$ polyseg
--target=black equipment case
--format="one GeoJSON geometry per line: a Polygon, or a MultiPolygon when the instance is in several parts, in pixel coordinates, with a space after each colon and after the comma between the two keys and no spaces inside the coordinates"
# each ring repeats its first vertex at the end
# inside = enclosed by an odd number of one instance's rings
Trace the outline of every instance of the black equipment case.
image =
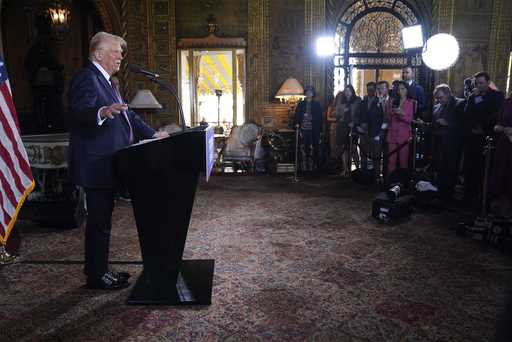
{"type": "Polygon", "coordinates": [[[412,212],[413,196],[409,195],[404,195],[399,197],[395,200],[391,200],[384,191],[376,196],[372,204],[372,216],[378,220],[387,223],[407,218],[411,215],[412,212]]]}

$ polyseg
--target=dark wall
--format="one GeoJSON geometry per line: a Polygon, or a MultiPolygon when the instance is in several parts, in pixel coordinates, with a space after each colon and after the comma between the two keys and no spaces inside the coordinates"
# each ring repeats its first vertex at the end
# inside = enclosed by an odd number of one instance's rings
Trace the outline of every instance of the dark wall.
{"type": "Polygon", "coordinates": [[[61,131],[65,129],[65,114],[67,110],[67,92],[69,83],[73,75],[82,67],[87,56],[87,31],[93,29],[97,22],[90,13],[94,8],[90,2],[77,0],[73,1],[71,27],[70,31],[58,37],[52,31],[48,21],[44,19],[42,15],[41,1],[35,0],[20,0],[16,1],[3,1],[1,17],[3,48],[6,64],[12,89],[14,102],[18,113],[23,134],[36,133],[49,133],[53,131],[61,131]],[[49,120],[52,128],[45,132],[47,124],[43,122],[49,120]],[[41,79],[50,86],[40,86],[41,79]],[[50,70],[41,72],[41,67],[50,70]],[[43,110],[44,118],[39,115],[43,110]]]}
{"type": "Polygon", "coordinates": [[[176,30],[178,38],[189,37],[201,37],[207,35],[206,25],[209,14],[213,14],[217,20],[219,27],[217,35],[231,37],[247,37],[248,7],[248,0],[197,0],[193,1],[187,0],[176,0],[176,30]]]}
{"type": "Polygon", "coordinates": [[[287,78],[291,77],[295,78],[304,85],[305,55],[304,44],[305,46],[305,10],[303,1],[285,0],[273,0],[271,4],[270,31],[271,33],[271,78],[271,98],[276,94],[280,86],[287,78]]]}

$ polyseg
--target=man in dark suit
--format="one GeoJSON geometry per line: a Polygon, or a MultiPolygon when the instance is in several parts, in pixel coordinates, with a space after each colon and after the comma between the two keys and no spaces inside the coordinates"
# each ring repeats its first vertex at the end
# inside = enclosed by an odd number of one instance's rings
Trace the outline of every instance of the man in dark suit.
{"type": "Polygon", "coordinates": [[[425,119],[423,116],[426,112],[427,108],[427,100],[424,88],[420,85],[414,80],[414,75],[412,67],[408,66],[402,69],[402,78],[409,86],[408,96],[413,99],[417,101],[418,105],[417,106],[417,112],[413,114],[415,119],[419,117],[425,119]]]}
{"type": "Polygon", "coordinates": [[[109,78],[118,71],[123,57],[123,49],[127,43],[120,37],[100,31],[91,38],[88,63],[72,80],[69,91],[70,117],[70,147],[69,166],[73,182],[85,189],[88,214],[85,238],[85,273],[87,277],[87,287],[95,289],[120,289],[128,286],[129,273],[123,272],[118,273],[108,270],[108,260],[112,213],[114,206],[114,194],[118,185],[113,170],[113,157],[116,152],[132,143],[136,133],[145,138],[165,137],[166,133],[157,132],[142,121],[134,112],[130,111],[124,102],[115,84],[109,78]]]}
{"type": "Polygon", "coordinates": [[[504,94],[490,87],[490,77],[488,73],[484,72],[480,72],[474,75],[475,86],[466,103],[464,123],[464,202],[470,208],[477,209],[481,203],[476,203],[475,199],[481,199],[483,194],[482,190],[485,170],[484,148],[486,137],[494,135],[494,127],[497,121],[499,112],[504,100],[504,94]]]}
{"type": "Polygon", "coordinates": [[[451,200],[455,184],[461,158],[462,138],[462,127],[464,112],[465,100],[453,96],[450,87],[445,84],[440,84],[435,89],[433,94],[437,102],[433,109],[433,118],[431,127],[432,135],[432,153],[434,169],[436,173],[436,178],[440,196],[443,200],[451,200]]]}

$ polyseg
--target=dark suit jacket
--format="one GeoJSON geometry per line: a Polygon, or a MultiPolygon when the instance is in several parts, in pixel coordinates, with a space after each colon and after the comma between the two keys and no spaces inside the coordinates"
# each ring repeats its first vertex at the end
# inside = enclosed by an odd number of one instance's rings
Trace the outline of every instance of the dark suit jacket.
{"type": "Polygon", "coordinates": [[[480,128],[484,130],[484,135],[493,135],[494,133],[493,129],[498,119],[498,114],[504,100],[504,96],[501,92],[490,89],[483,95],[478,95],[472,94],[468,99],[466,103],[464,123],[465,134],[471,135],[472,129],[480,128]]]}
{"type": "Polygon", "coordinates": [[[369,98],[365,96],[362,102],[361,109],[362,122],[368,124],[368,132],[370,137],[374,137],[380,135],[381,131],[381,127],[383,122],[384,112],[384,108],[380,105],[377,97],[375,97],[372,103],[368,109],[368,104],[369,98]]]}
{"type": "MultiPolygon", "coordinates": [[[[114,119],[108,119],[100,126],[97,122],[97,116],[99,108],[119,102],[111,85],[92,63],[88,62],[86,66],[72,79],[69,91],[70,116],[69,120],[70,128],[69,167],[73,183],[88,188],[111,188],[115,186],[116,182],[113,170],[113,155],[118,151],[129,144],[129,126],[123,113],[115,115],[114,119]]],[[[134,134],[139,134],[143,137],[150,138],[156,132],[147,125],[133,112],[129,110],[126,113],[130,121],[134,134]]]]}
{"type": "Polygon", "coordinates": [[[423,87],[414,81],[413,81],[409,88],[409,97],[417,101],[418,104],[417,113],[414,113],[415,117],[419,114],[425,113],[427,109],[427,100],[425,92],[423,87]]]}

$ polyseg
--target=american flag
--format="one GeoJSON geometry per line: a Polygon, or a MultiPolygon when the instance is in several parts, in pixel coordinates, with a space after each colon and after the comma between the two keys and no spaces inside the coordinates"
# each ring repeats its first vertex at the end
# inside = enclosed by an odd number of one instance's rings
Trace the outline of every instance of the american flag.
{"type": "Polygon", "coordinates": [[[0,56],[0,245],[5,245],[15,222],[22,205],[29,194],[33,189],[35,184],[30,167],[25,149],[21,139],[19,125],[17,115],[12,98],[10,86],[7,75],[7,71],[3,60],[0,56]]]}

